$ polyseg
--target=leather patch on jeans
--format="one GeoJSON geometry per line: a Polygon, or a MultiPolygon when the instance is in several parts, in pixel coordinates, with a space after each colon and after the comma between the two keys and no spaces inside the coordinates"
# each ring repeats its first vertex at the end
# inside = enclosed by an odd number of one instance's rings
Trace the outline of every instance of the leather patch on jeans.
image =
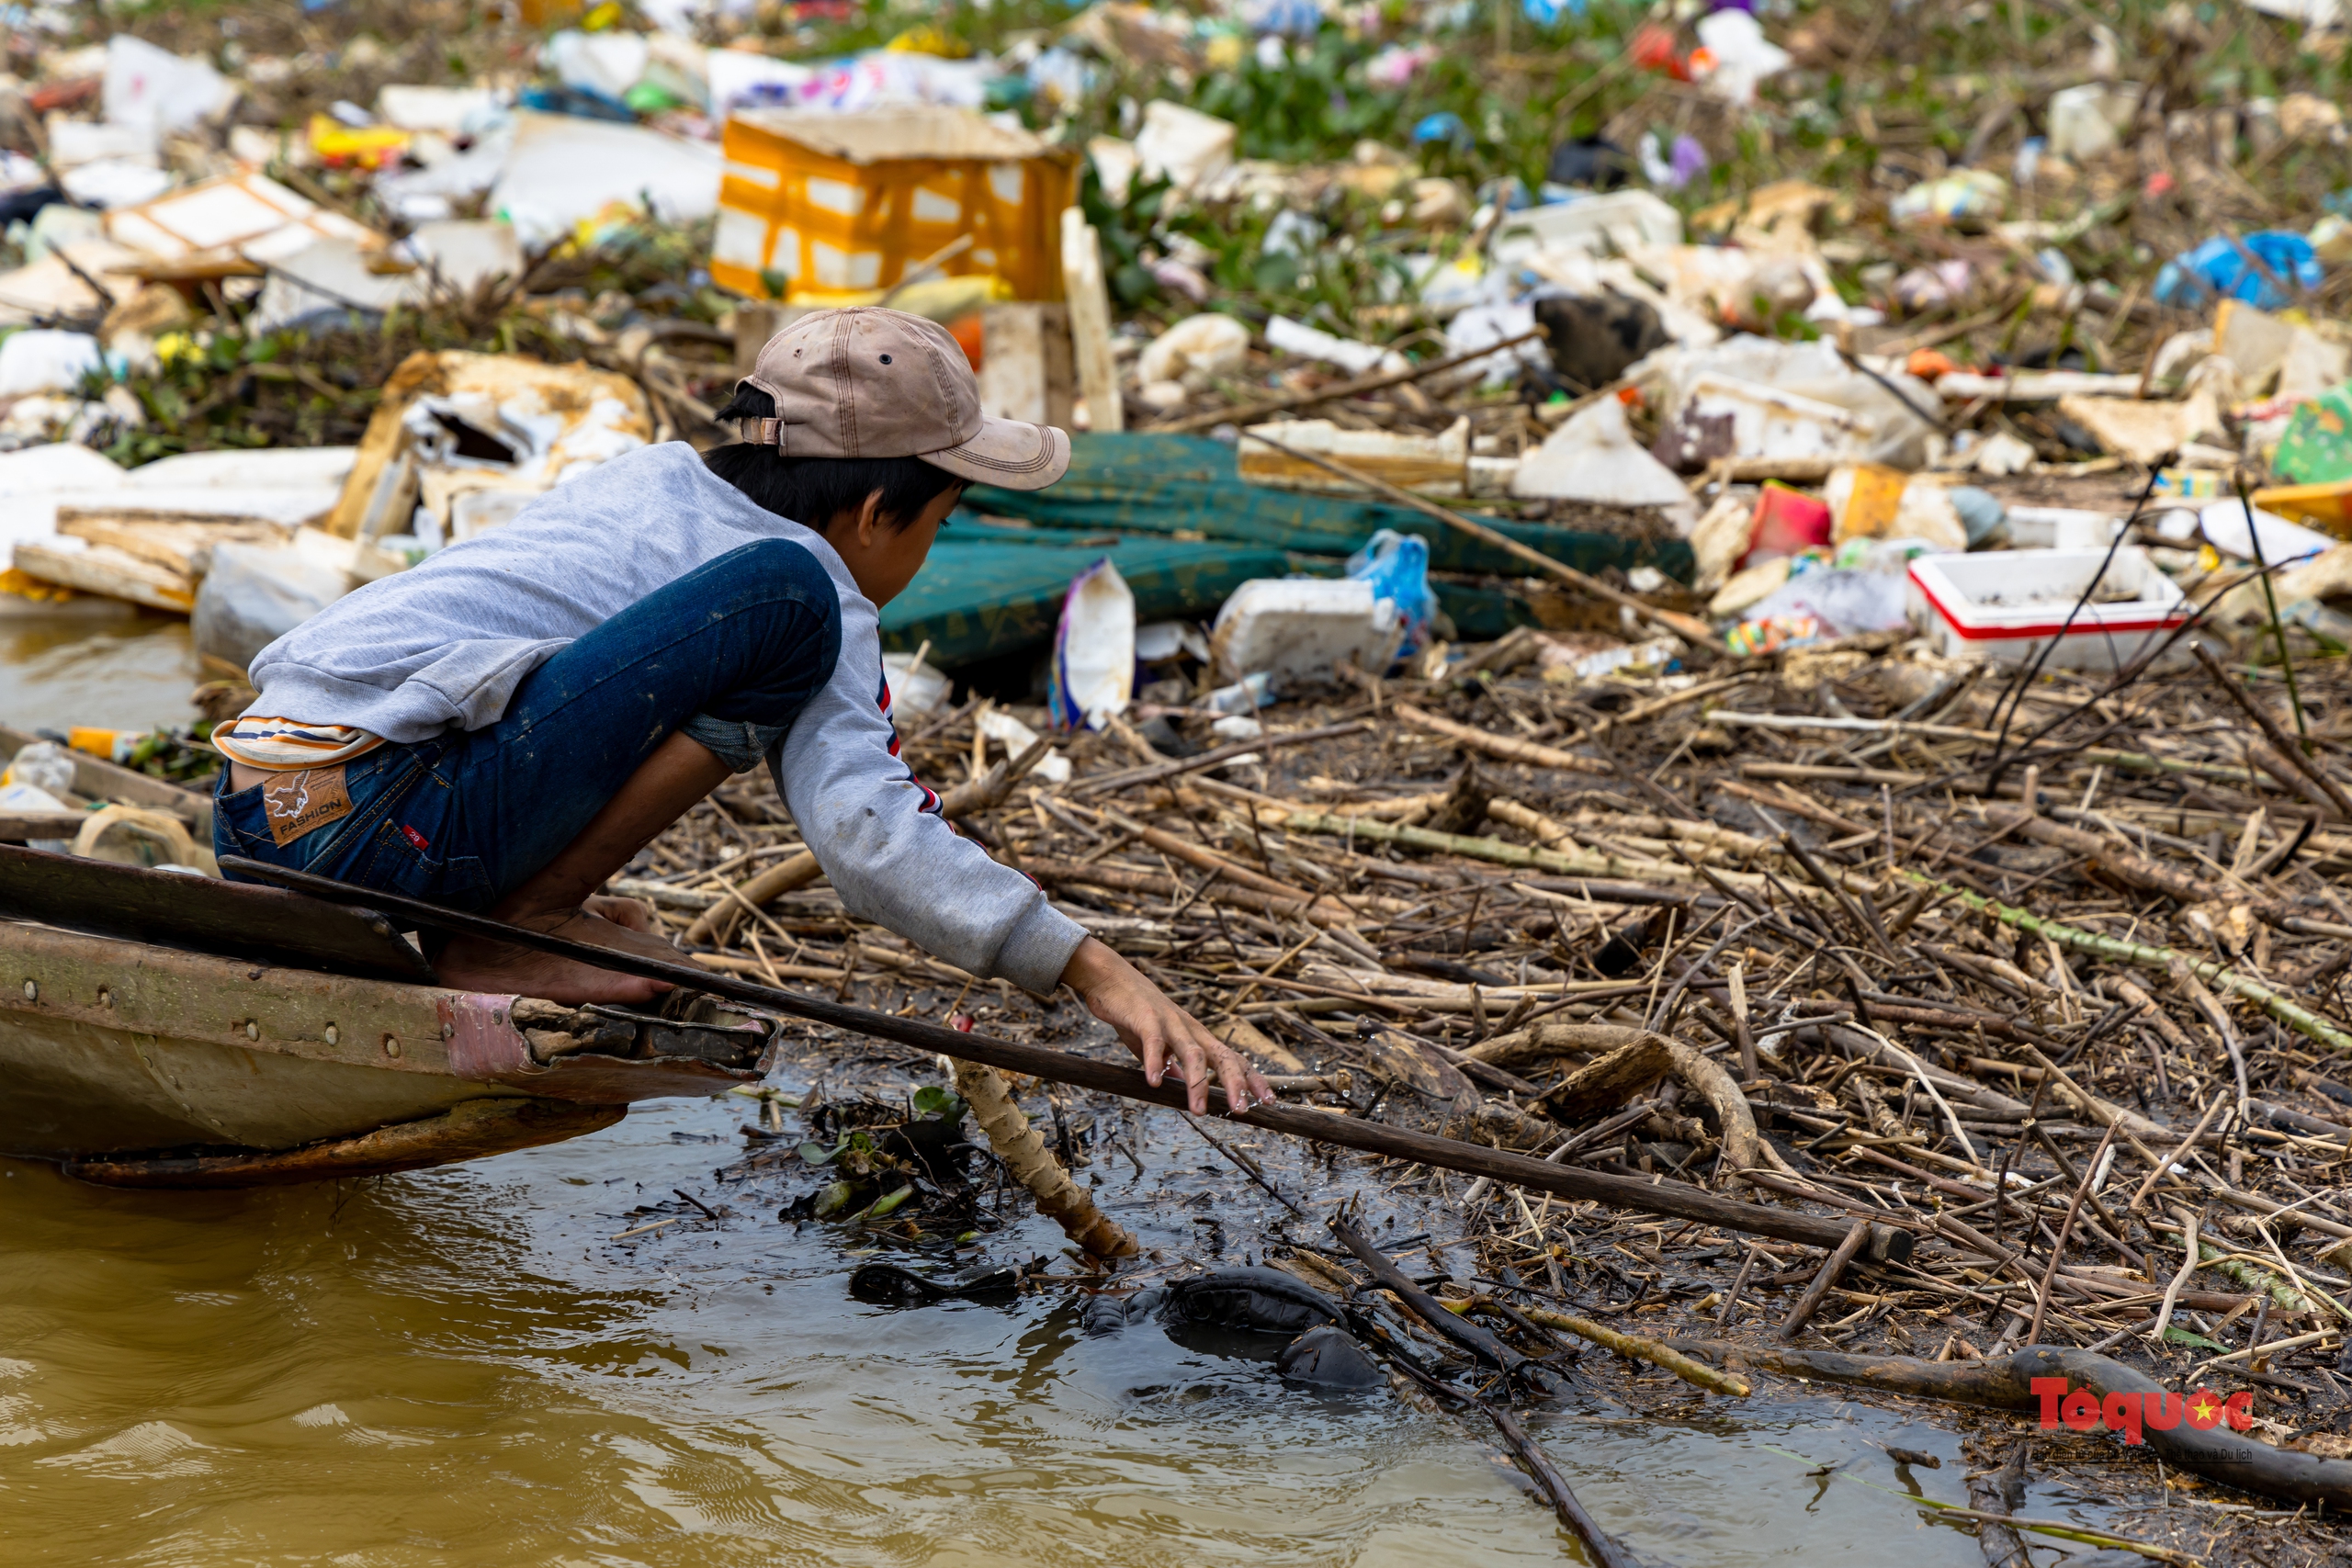
{"type": "Polygon", "coordinates": [[[339,765],[332,768],[277,774],[261,787],[266,818],[274,841],[280,848],[320,827],[326,826],[349,815],[353,809],[345,784],[345,767],[339,765]]]}

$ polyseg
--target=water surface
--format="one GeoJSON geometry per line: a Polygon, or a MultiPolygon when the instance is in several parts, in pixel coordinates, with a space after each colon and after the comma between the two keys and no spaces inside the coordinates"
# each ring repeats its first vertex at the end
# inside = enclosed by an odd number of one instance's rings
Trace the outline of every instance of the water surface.
{"type": "Polygon", "coordinates": [[[23,730],[85,726],[143,730],[164,724],[185,724],[196,717],[188,697],[199,678],[187,620],[79,599],[59,614],[0,615],[0,723],[23,730]]]}
{"type": "MultiPolygon", "coordinates": [[[[1320,1398],[1284,1389],[1258,1360],[1183,1350],[1150,1324],[1089,1340],[1063,1298],[893,1311],[856,1303],[843,1288],[858,1246],[833,1229],[779,1224],[773,1202],[711,1179],[735,1150],[742,1100],[643,1106],[604,1134],[476,1165],[329,1188],[183,1195],[97,1191],[32,1163],[0,1162],[0,1557],[12,1564],[700,1565],[799,1563],[1482,1564],[1579,1560],[1490,1441],[1381,1393],[1320,1398]],[[618,1244],[608,1239],[677,1186],[734,1212],[618,1244]]],[[[1973,1540],[1920,1520],[1881,1443],[1935,1451],[1946,1463],[1912,1478],[1929,1495],[1965,1503],[1957,1438],[1930,1406],[1913,1420],[1826,1397],[1777,1404],[1709,1402],[1702,1420],[1651,1424],[1602,1401],[1530,1419],[1591,1511],[1647,1557],[1686,1566],[1788,1563],[1975,1568],[1973,1540]],[[1808,1478],[1807,1461],[1845,1461],[1838,1477],[1808,1478]]],[[[1114,1213],[1160,1246],[1186,1247],[1192,1214],[1122,1168],[1102,1194],[1114,1213]]],[[[1181,1133],[1154,1123],[1144,1158],[1208,1186],[1181,1133]]],[[[1055,1253],[1060,1237],[1033,1221],[989,1244],[1000,1258],[1055,1253]]],[[[2031,1512],[2075,1511],[2045,1493],[2031,1512]]]]}

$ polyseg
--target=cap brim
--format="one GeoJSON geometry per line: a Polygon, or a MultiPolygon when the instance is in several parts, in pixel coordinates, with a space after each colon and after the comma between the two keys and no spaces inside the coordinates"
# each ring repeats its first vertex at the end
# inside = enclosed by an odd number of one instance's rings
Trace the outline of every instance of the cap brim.
{"type": "Polygon", "coordinates": [[[918,454],[923,460],[969,482],[1021,491],[1034,491],[1051,485],[1065,475],[1072,455],[1069,435],[1059,428],[1004,419],[986,418],[975,436],[956,446],[918,454]]]}

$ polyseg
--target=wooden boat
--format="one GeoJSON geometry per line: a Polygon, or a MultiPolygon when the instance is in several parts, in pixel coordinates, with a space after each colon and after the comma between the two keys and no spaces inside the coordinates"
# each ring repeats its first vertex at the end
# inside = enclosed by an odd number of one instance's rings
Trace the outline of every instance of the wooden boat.
{"type": "MultiPolygon", "coordinates": [[[[613,1124],[633,1101],[673,1095],[706,1095],[761,1078],[775,1035],[773,1020],[702,997],[674,992],[658,1010],[564,1005],[440,987],[418,948],[382,917],[283,890],[0,844],[0,1154],[57,1161],[82,1180],[141,1187],[243,1186],[392,1173],[559,1141],[613,1124]]],[[[75,789],[97,798],[135,789],[143,806],[195,815],[188,792],[86,759],[137,786],[83,767],[75,789]]]]}

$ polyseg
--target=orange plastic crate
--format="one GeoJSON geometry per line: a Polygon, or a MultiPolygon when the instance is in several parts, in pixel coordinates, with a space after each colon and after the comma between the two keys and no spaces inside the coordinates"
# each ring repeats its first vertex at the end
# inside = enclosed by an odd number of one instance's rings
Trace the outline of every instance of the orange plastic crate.
{"type": "Polygon", "coordinates": [[[940,264],[947,276],[994,274],[1008,282],[1019,300],[1061,299],[1059,219],[1075,196],[1076,156],[1025,131],[1006,130],[966,110],[922,107],[887,114],[845,115],[770,110],[744,111],[729,118],[721,136],[725,164],[710,271],[715,283],[747,297],[820,304],[862,299],[903,281],[910,270],[969,235],[970,244],[940,264]]]}

